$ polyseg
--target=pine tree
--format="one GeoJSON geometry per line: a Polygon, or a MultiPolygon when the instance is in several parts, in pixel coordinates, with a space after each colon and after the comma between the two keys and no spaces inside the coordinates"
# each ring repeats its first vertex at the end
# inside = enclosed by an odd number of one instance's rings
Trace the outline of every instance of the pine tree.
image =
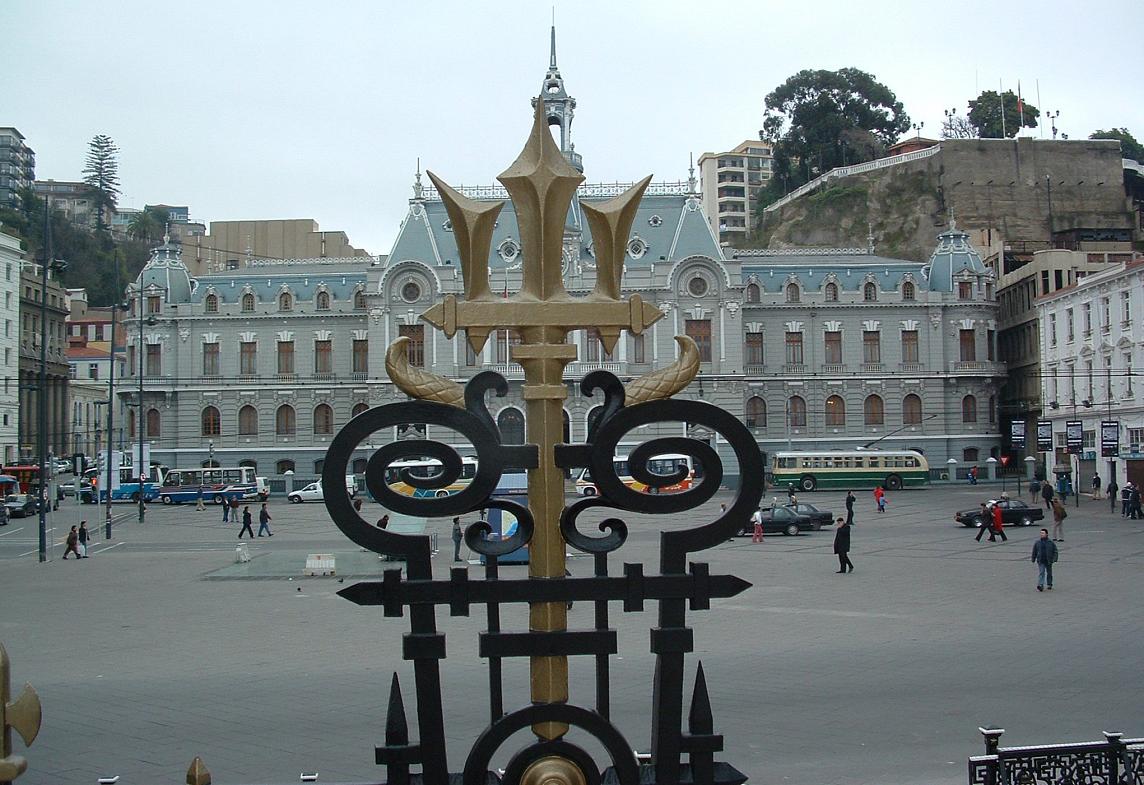
{"type": "Polygon", "coordinates": [[[96,228],[101,231],[107,231],[107,219],[111,211],[115,209],[119,194],[120,196],[117,157],[119,150],[109,136],[101,134],[91,140],[85,166],[83,170],[84,182],[93,190],[96,203],[96,228]]]}

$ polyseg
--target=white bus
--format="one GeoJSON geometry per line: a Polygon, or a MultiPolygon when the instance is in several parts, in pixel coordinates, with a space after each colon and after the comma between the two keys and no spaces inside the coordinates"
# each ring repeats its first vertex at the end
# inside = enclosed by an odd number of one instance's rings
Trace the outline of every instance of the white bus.
{"type": "MultiPolygon", "coordinates": [[[[673,493],[690,489],[695,481],[695,470],[693,459],[689,455],[668,453],[653,457],[648,464],[649,471],[656,474],[671,475],[684,466],[687,474],[678,482],[668,486],[655,489],[637,481],[631,476],[628,464],[628,456],[614,456],[613,461],[615,472],[623,483],[634,490],[649,493],[673,493]]],[[[598,494],[598,490],[592,478],[590,469],[585,467],[576,480],[576,493],[580,496],[594,496],[598,494]]]]}

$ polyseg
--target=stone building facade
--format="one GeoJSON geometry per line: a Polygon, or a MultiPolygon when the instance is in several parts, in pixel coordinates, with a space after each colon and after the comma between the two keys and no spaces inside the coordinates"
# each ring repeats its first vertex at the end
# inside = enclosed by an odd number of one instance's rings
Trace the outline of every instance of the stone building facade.
{"type": "Polygon", "coordinates": [[[50,454],[68,455],[70,428],[68,393],[69,368],[66,356],[66,321],[68,311],[66,291],[54,273],[49,269],[46,293],[43,289],[42,269],[39,263],[25,261],[19,272],[19,395],[20,400],[19,439],[21,457],[38,456],[40,427],[39,413],[42,406],[47,410],[47,443],[50,454]],[[40,382],[41,360],[42,318],[46,321],[45,385],[40,382]]]}
{"type": "MultiPolygon", "coordinates": [[[[706,216],[694,174],[687,183],[651,184],[638,210],[626,250],[623,289],[659,306],[665,316],[641,336],[624,335],[610,356],[591,329],[572,333],[579,359],[567,367],[566,440],[583,443],[598,400],[581,393],[578,383],[590,370],[605,369],[626,380],[662,367],[677,358],[676,335],[690,335],[701,350],[701,374],[683,395],[707,400],[742,418],[755,432],[763,449],[856,447],[867,444],[923,449],[938,473],[952,456],[965,470],[998,450],[996,394],[1003,367],[996,359],[996,284],[964,233],[952,228],[939,236],[936,250],[926,263],[880,257],[872,248],[770,252],[724,250],[706,216]]],[[[389,257],[240,262],[234,269],[192,278],[174,245],[158,248],[129,295],[144,307],[142,336],[128,328],[129,366],[138,374],[137,346],[144,345],[144,436],[153,442],[153,458],[170,466],[253,463],[265,474],[317,475],[333,434],[363,408],[407,399],[385,376],[385,348],[400,335],[410,338],[410,363],[461,382],[489,368],[510,380],[509,396],[490,400],[490,410],[508,442],[524,439],[523,369],[511,360],[515,336],[505,331],[493,335],[479,354],[418,320],[420,314],[447,294],[463,294],[457,247],[444,203],[417,175],[407,214],[389,257]]],[[[594,246],[583,222],[581,204],[615,197],[627,185],[582,185],[569,209],[564,236],[564,282],[573,297],[589,293],[595,284],[594,246]]],[[[509,294],[520,289],[523,249],[512,202],[499,213],[489,257],[491,288],[509,294]]],[[[570,128],[575,102],[566,92],[553,54],[542,92],[547,121],[557,126],[565,158],[582,172],[583,160],[572,148],[570,128]]],[[[723,449],[714,435],[680,422],[633,433],[631,445],[655,436],[690,434],[723,449]]],[[[378,436],[379,442],[413,436],[451,440],[451,435],[410,428],[378,436]]],[[[500,185],[463,189],[473,199],[507,199],[500,185]]],[[[363,470],[369,444],[355,458],[355,469],[363,470]]],[[[134,401],[130,376],[123,393],[134,401]]]]}
{"type": "Polygon", "coordinates": [[[1053,452],[1044,456],[1048,477],[1055,468],[1078,469],[1081,487],[1087,488],[1093,472],[1099,472],[1105,483],[1113,473],[1122,488],[1127,480],[1144,484],[1144,380],[1139,378],[1144,344],[1144,260],[1136,259],[1081,278],[1072,285],[1040,297],[1036,305],[1040,326],[1040,355],[1042,359],[1042,398],[1045,404],[1042,416],[1053,423],[1053,452]],[[1119,423],[1119,451],[1111,458],[1101,456],[1101,420],[1119,423]],[[1083,450],[1074,460],[1067,451],[1066,421],[1082,421],[1083,450]]]}
{"type": "Polygon", "coordinates": [[[5,463],[14,463],[19,455],[20,432],[20,327],[18,309],[19,298],[20,270],[23,255],[18,238],[0,232],[0,302],[5,302],[6,312],[3,318],[3,329],[0,333],[0,356],[3,360],[3,384],[0,388],[0,452],[5,463]]]}

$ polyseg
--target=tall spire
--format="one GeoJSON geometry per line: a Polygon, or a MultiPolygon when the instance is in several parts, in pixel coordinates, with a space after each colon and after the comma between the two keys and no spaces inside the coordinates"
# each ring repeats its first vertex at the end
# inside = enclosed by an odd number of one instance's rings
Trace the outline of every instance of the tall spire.
{"type": "Polygon", "coordinates": [[[549,73],[556,72],[557,68],[556,51],[556,33],[554,21],[551,27],[550,60],[549,73]]]}
{"type": "Polygon", "coordinates": [[[550,126],[559,126],[560,130],[558,142],[562,152],[571,165],[582,172],[583,168],[580,156],[574,152],[571,140],[571,126],[577,101],[567,94],[556,60],[556,31],[554,22],[550,30],[550,63],[542,84],[540,97],[531,100],[534,108],[539,100],[544,104],[546,122],[550,126]]]}

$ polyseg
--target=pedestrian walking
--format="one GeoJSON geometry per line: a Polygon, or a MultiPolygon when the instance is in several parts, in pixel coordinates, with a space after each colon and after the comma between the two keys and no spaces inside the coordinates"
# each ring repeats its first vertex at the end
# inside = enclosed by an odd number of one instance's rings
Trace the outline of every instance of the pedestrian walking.
{"type": "Polygon", "coordinates": [[[1127,517],[1129,513],[1129,509],[1131,498],[1131,494],[1133,485],[1132,481],[1127,481],[1123,489],[1121,489],[1120,494],[1122,507],[1121,512],[1122,517],[1127,517]]]}
{"type": "Polygon", "coordinates": [[[1129,517],[1132,519],[1139,519],[1144,518],[1144,511],[1141,507],[1141,492],[1139,486],[1133,483],[1130,494],[1129,517]]]}
{"type": "Polygon", "coordinates": [[[849,567],[849,572],[853,572],[854,566],[848,556],[851,544],[851,526],[845,522],[844,518],[839,517],[836,521],[836,530],[834,544],[834,552],[838,557],[840,569],[836,572],[839,574],[846,573],[849,567]]]}
{"type": "Polygon", "coordinates": [[[389,514],[384,514],[376,523],[377,527],[381,529],[386,529],[388,525],[389,521],[389,514]]]}
{"type": "Polygon", "coordinates": [[[77,548],[78,542],[78,536],[77,527],[73,525],[67,535],[65,551],[62,558],[66,560],[69,553],[74,553],[77,559],[81,558],[77,548]]]}
{"type": "Polygon", "coordinates": [[[845,505],[847,513],[846,518],[846,525],[853,525],[854,509],[854,505],[856,498],[852,492],[848,489],[845,501],[845,505]]]}
{"type": "Polygon", "coordinates": [[[873,494],[876,502],[878,513],[885,513],[886,498],[884,489],[880,485],[875,488],[873,494]]]}
{"type": "Polygon", "coordinates": [[[454,546],[454,562],[461,562],[460,549],[463,538],[463,533],[459,517],[454,517],[452,520],[453,525],[452,530],[452,538],[454,546]]]}
{"type": "Polygon", "coordinates": [[[230,516],[230,505],[228,501],[223,497],[222,510],[222,519],[223,523],[229,522],[230,516]]]}
{"type": "Polygon", "coordinates": [[[363,500],[360,498],[355,498],[352,503],[355,512],[360,513],[362,509],[363,505],[363,500]]]}
{"type": "Polygon", "coordinates": [[[1114,477],[1110,479],[1110,480],[1106,488],[1107,495],[1110,502],[1110,512],[1115,513],[1116,505],[1119,500],[1119,488],[1114,477]]]}
{"type": "Polygon", "coordinates": [[[1101,499],[1101,490],[1102,482],[1098,473],[1094,473],[1091,480],[1092,492],[1092,497],[1095,501],[1101,499]]]}
{"type": "MultiPolygon", "coordinates": [[[[242,526],[238,536],[240,540],[244,533],[248,533],[251,539],[253,539],[255,535],[252,526],[252,518],[248,505],[244,507],[242,514],[242,526]]],[[[234,517],[237,518],[237,513],[234,517]]]]}
{"type": "Polygon", "coordinates": [[[203,493],[201,487],[197,491],[196,511],[202,511],[205,509],[203,493]]]}
{"type": "Polygon", "coordinates": [[[968,481],[970,485],[976,485],[978,480],[978,466],[974,466],[969,470],[968,477],[968,481]]]}
{"type": "Polygon", "coordinates": [[[762,513],[761,508],[755,510],[752,516],[751,521],[753,530],[752,535],[752,543],[762,543],[764,540],[762,522],[762,513]]]}
{"type": "Polygon", "coordinates": [[[1053,541],[1063,541],[1063,521],[1067,516],[1067,511],[1062,500],[1058,497],[1053,499],[1052,503],[1053,525],[1053,541]]]}
{"type": "Polygon", "coordinates": [[[788,504],[792,504],[792,505],[797,503],[796,491],[796,487],[793,482],[788,484],[787,495],[788,493],[788,504]]]}
{"type": "Polygon", "coordinates": [[[1004,531],[1003,512],[1000,504],[994,503],[992,513],[993,533],[1000,537],[1003,542],[1007,541],[1007,536],[1004,531]]]}
{"type": "Polygon", "coordinates": [[[1030,496],[1030,503],[1035,504],[1040,491],[1040,481],[1034,478],[1028,483],[1028,489],[1030,496]]]}
{"type": "Polygon", "coordinates": [[[1055,543],[1048,538],[1048,530],[1042,527],[1039,539],[1034,543],[1031,561],[1038,565],[1038,572],[1037,591],[1043,591],[1045,586],[1051,591],[1053,587],[1053,564],[1058,560],[1059,552],[1055,543]]]}
{"type": "Polygon", "coordinates": [[[993,514],[985,503],[981,503],[979,516],[981,525],[975,538],[976,542],[980,542],[983,535],[989,533],[989,542],[996,542],[996,537],[993,524],[994,519],[993,514]]]}
{"type": "Polygon", "coordinates": [[[262,503],[259,513],[260,526],[258,532],[259,537],[263,536],[263,531],[265,531],[267,536],[273,536],[268,524],[272,520],[272,516],[269,514],[266,503],[262,503]]]}
{"type": "Polygon", "coordinates": [[[1042,483],[1041,490],[1041,495],[1047,511],[1052,509],[1052,501],[1054,494],[1052,485],[1047,479],[1042,483]]]}
{"type": "Polygon", "coordinates": [[[77,534],[78,540],[79,550],[77,554],[78,558],[88,558],[88,550],[89,532],[86,520],[82,520],[77,534]]]}
{"type": "Polygon", "coordinates": [[[231,521],[238,521],[239,511],[239,507],[240,505],[237,496],[232,496],[229,501],[229,505],[231,510],[231,521]]]}

